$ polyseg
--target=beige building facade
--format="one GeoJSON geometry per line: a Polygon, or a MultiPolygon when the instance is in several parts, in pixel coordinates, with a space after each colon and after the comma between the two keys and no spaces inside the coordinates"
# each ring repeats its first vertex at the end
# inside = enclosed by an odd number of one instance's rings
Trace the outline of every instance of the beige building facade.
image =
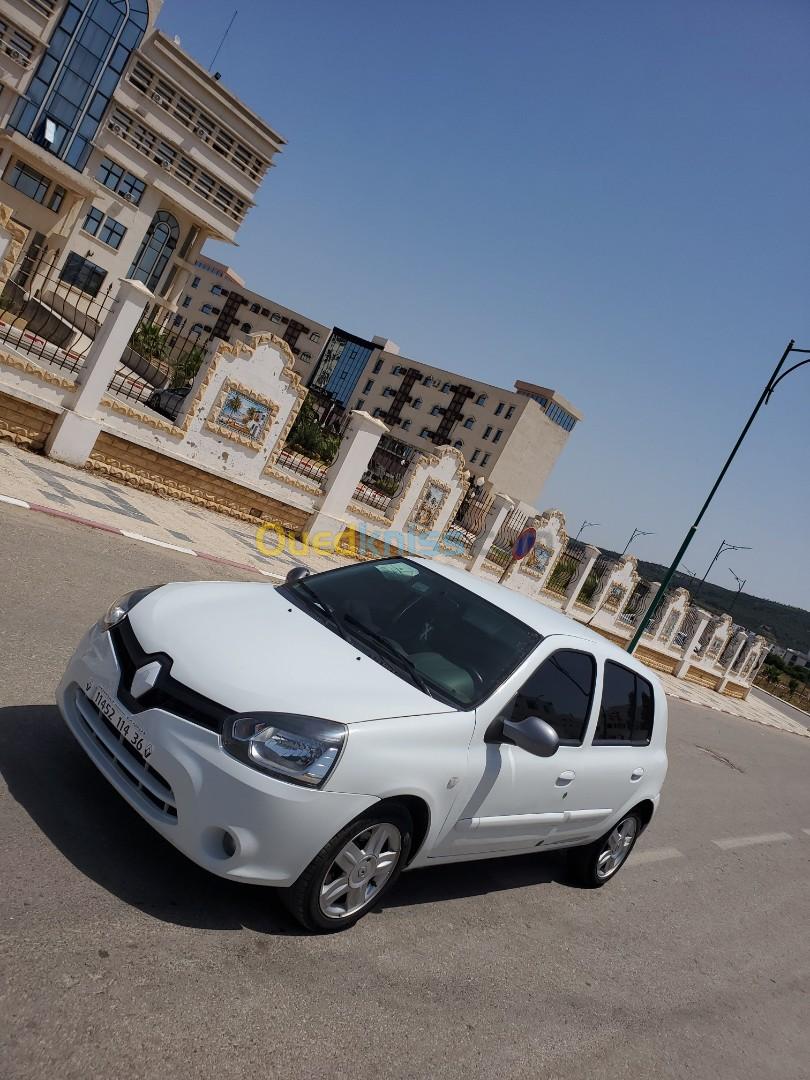
{"type": "Polygon", "coordinates": [[[201,333],[228,341],[258,333],[270,332],[281,338],[289,345],[295,359],[294,368],[306,384],[310,380],[332,329],[249,289],[244,280],[232,268],[203,254],[196,259],[193,272],[179,301],[177,324],[193,333],[201,333]]]}
{"type": "MultiPolygon", "coordinates": [[[[447,444],[462,452],[473,479],[481,477],[492,489],[518,500],[534,505],[575,426],[583,418],[580,411],[555,390],[519,380],[513,391],[428,364],[401,356],[395,343],[376,337],[369,344],[374,347],[356,384],[349,407],[369,412],[390,427],[390,438],[428,454],[447,444]]],[[[337,382],[333,371],[324,386],[337,382]]],[[[322,381],[316,373],[315,384],[322,381]]]]}
{"type": "Polygon", "coordinates": [[[222,85],[221,80],[183,52],[178,39],[168,37],[153,26],[161,5],[153,0],[101,0],[0,2],[0,202],[12,207],[12,220],[27,232],[23,255],[12,281],[27,297],[37,295],[37,276],[45,265],[60,286],[84,295],[99,296],[124,276],[141,280],[168,310],[176,310],[191,281],[202,245],[209,238],[232,242],[254,203],[255,194],[285,140],[222,85]]]}

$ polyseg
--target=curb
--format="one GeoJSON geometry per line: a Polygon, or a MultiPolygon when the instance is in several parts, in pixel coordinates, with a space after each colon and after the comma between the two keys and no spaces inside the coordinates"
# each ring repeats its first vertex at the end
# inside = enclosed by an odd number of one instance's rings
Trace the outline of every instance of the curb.
{"type": "Polygon", "coordinates": [[[193,557],[243,570],[279,581],[284,580],[284,575],[274,573],[249,564],[245,564],[234,560],[156,539],[137,533],[111,526],[47,506],[26,501],[0,494],[0,503],[10,505],[40,513],[104,532],[118,535],[134,540],[193,557]]]}

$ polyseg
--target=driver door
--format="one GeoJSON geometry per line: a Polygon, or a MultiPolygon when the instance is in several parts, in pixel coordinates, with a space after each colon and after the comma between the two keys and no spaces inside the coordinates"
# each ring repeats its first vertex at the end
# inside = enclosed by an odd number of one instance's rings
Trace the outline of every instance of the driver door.
{"type": "Polygon", "coordinates": [[[470,751],[467,787],[453,809],[461,808],[458,818],[447,832],[436,856],[443,858],[501,854],[572,842],[599,829],[598,823],[610,814],[610,808],[580,805],[576,778],[587,772],[586,737],[594,707],[598,667],[596,657],[585,640],[555,635],[543,642],[533,655],[479,710],[470,751]],[[554,726],[561,741],[557,752],[547,759],[539,757],[499,739],[502,718],[520,720],[536,715],[554,726]]]}

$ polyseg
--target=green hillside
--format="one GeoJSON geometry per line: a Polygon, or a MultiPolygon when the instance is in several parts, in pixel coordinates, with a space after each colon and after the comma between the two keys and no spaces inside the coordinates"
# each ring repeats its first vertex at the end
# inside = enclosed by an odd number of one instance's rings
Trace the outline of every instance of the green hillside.
{"type": "MultiPolygon", "coordinates": [[[[699,599],[700,606],[709,611],[719,614],[731,611],[734,621],[749,629],[763,634],[780,645],[804,652],[810,649],[810,612],[743,592],[735,600],[736,592],[707,582],[702,588],[699,599]]],[[[661,581],[666,571],[665,567],[659,564],[638,560],[639,575],[649,581],[661,581]]],[[[672,586],[690,588],[690,577],[681,573],[676,573],[672,586]]],[[[693,583],[693,592],[697,583],[693,583]]]]}

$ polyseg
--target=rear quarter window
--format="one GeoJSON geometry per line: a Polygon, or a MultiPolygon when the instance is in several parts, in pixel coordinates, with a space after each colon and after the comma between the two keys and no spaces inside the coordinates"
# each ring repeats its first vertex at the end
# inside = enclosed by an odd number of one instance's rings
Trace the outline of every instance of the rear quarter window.
{"type": "Polygon", "coordinates": [[[597,726],[592,745],[630,745],[639,746],[648,745],[651,739],[654,721],[654,693],[652,685],[648,680],[620,664],[613,661],[605,661],[603,685],[597,726]]]}

